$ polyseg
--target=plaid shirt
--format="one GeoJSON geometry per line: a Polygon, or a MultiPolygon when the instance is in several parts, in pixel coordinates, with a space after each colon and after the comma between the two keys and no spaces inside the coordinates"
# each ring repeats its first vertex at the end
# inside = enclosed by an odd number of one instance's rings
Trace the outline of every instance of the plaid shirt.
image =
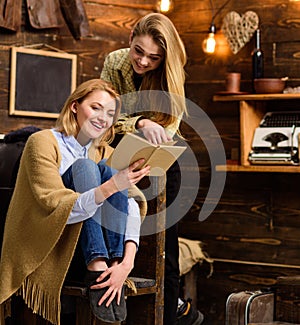
{"type": "MultiPolygon", "coordinates": [[[[118,93],[122,96],[122,113],[115,127],[117,133],[137,132],[135,125],[139,118],[144,117],[155,121],[154,115],[149,112],[138,115],[138,112],[135,111],[136,105],[132,105],[136,102],[137,98],[136,87],[135,89],[133,70],[129,56],[129,48],[123,48],[109,53],[104,62],[103,70],[101,72],[101,79],[110,82],[118,93]]],[[[168,134],[173,137],[179,127],[182,115],[178,117],[175,123],[170,125],[165,128],[168,134]]]]}

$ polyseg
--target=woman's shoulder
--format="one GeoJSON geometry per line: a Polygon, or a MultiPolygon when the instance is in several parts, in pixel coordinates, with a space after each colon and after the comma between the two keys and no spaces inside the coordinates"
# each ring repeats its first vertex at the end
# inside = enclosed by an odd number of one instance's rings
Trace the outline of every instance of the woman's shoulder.
{"type": "Polygon", "coordinates": [[[36,132],[29,137],[29,139],[34,139],[36,141],[47,139],[48,141],[52,141],[55,140],[54,136],[51,129],[44,129],[37,132],[36,132]]]}
{"type": "Polygon", "coordinates": [[[58,144],[57,143],[56,139],[51,129],[45,129],[40,131],[33,133],[35,134],[30,135],[27,141],[27,145],[43,148],[50,148],[50,146],[55,146],[58,144]]]}
{"type": "Polygon", "coordinates": [[[119,61],[127,57],[130,49],[128,48],[123,48],[111,52],[107,55],[106,60],[107,61],[111,61],[109,62],[115,61],[119,61]]]}

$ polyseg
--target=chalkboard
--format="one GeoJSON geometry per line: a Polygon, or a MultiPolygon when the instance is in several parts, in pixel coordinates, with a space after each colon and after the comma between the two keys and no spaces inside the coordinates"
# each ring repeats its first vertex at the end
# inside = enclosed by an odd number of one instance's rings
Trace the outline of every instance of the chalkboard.
{"type": "Polygon", "coordinates": [[[11,64],[10,97],[9,114],[14,115],[53,118],[57,117],[65,101],[70,94],[76,87],[77,56],[73,54],[69,54],[64,52],[59,52],[18,47],[12,47],[11,64]]]}

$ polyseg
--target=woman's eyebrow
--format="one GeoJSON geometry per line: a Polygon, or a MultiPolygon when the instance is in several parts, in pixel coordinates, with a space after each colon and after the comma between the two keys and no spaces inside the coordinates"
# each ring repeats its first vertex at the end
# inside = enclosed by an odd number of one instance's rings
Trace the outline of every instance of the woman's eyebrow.
{"type": "Polygon", "coordinates": [[[96,105],[102,107],[103,107],[102,103],[97,101],[91,103],[92,105],[96,105]]]}
{"type": "MultiPolygon", "coordinates": [[[[163,56],[161,54],[157,53],[148,53],[150,54],[146,53],[148,56],[156,56],[161,58],[163,56]]],[[[145,53],[145,51],[140,45],[136,45],[137,48],[144,53],[145,53]]]]}

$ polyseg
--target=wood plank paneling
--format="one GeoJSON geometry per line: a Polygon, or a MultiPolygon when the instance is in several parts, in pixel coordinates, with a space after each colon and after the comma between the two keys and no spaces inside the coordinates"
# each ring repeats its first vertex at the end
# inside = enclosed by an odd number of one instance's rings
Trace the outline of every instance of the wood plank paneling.
{"type": "MultiPolygon", "coordinates": [[[[251,52],[254,45],[253,38],[235,56],[231,51],[221,30],[223,18],[229,11],[235,11],[241,14],[249,10],[255,11],[259,16],[262,33],[262,45],[265,55],[265,75],[271,77],[290,76],[287,85],[296,86],[300,84],[299,46],[300,40],[300,3],[287,0],[266,0],[262,2],[257,0],[228,1],[218,0],[213,1],[217,31],[218,50],[215,55],[205,55],[202,50],[202,41],[206,36],[212,17],[212,13],[209,0],[194,1],[184,0],[177,0],[173,11],[168,15],[174,23],[185,44],[188,56],[186,92],[187,98],[195,104],[190,110],[190,117],[186,119],[182,125],[182,132],[191,148],[184,165],[186,179],[182,201],[191,206],[179,224],[180,235],[205,242],[205,249],[211,256],[220,260],[215,265],[213,276],[207,280],[205,270],[199,267],[198,294],[198,306],[206,313],[207,324],[224,324],[225,305],[226,297],[232,291],[272,285],[276,276],[300,272],[296,269],[263,265],[263,263],[278,265],[300,265],[298,254],[300,233],[300,205],[298,197],[299,175],[279,173],[274,174],[254,173],[227,173],[226,185],[221,198],[212,214],[203,223],[197,220],[209,188],[211,179],[211,169],[208,151],[216,148],[206,148],[204,142],[210,138],[211,134],[201,120],[203,110],[214,124],[223,143],[227,159],[238,158],[240,145],[239,109],[238,102],[213,102],[212,98],[215,93],[225,89],[225,73],[231,69],[242,73],[241,90],[251,92],[251,52]],[[200,186],[195,189],[193,183],[195,173],[200,173],[200,186]],[[189,157],[198,159],[198,167],[191,166],[189,157]],[[201,136],[190,126],[195,123],[201,129],[201,136]],[[262,265],[248,265],[247,263],[259,263],[262,265]],[[237,261],[230,264],[225,260],[237,261]],[[196,190],[196,199],[192,198],[196,190]]],[[[91,32],[89,36],[79,40],[74,40],[66,25],[59,29],[36,30],[30,27],[27,19],[24,0],[23,6],[22,29],[16,33],[1,29],[0,38],[0,134],[28,125],[35,125],[43,128],[52,127],[55,120],[8,116],[10,68],[10,47],[37,44],[47,44],[78,56],[78,67],[77,82],[99,77],[105,56],[111,51],[123,47],[127,47],[130,30],[140,17],[155,10],[156,1],[97,0],[83,0],[89,20],[91,32]]],[[[268,110],[291,109],[298,109],[299,101],[271,101],[265,105],[268,110]]]]}
{"type": "Polygon", "coordinates": [[[207,277],[209,274],[209,266],[205,263],[199,267],[197,287],[198,291],[198,305],[205,315],[205,324],[212,324],[221,325],[225,323],[226,300],[231,293],[246,290],[267,290],[275,285],[277,277],[282,276],[299,274],[299,269],[286,269],[279,267],[274,267],[245,264],[241,264],[226,262],[214,262],[214,270],[211,277],[207,277]]]}

